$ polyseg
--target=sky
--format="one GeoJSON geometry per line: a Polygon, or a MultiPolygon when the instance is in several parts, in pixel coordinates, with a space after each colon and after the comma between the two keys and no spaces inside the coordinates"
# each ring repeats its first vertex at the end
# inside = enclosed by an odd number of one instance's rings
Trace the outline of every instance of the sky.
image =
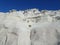
{"type": "Polygon", "coordinates": [[[36,8],[40,10],[59,10],[60,8],[60,0],[0,0],[0,12],[8,12],[10,10],[14,9],[19,10],[23,10],[36,8]]]}

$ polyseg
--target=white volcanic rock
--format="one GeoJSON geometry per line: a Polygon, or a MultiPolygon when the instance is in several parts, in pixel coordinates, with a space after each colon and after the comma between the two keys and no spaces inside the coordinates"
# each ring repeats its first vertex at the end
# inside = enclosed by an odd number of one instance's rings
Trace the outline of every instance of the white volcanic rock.
{"type": "Polygon", "coordinates": [[[23,11],[19,11],[13,10],[9,12],[6,13],[0,12],[0,45],[59,45],[60,39],[60,10],[54,10],[56,11],[50,10],[44,10],[40,11],[37,9],[30,9],[23,11]]]}

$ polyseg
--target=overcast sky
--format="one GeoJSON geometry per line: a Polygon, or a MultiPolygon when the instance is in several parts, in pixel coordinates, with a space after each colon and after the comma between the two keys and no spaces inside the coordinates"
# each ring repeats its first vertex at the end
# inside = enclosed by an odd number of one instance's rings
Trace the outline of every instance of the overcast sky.
{"type": "Polygon", "coordinates": [[[40,10],[45,10],[43,9],[52,10],[56,10],[60,9],[60,0],[0,0],[0,12],[6,12],[12,9],[20,10],[24,10],[34,8],[36,8],[40,10]]]}

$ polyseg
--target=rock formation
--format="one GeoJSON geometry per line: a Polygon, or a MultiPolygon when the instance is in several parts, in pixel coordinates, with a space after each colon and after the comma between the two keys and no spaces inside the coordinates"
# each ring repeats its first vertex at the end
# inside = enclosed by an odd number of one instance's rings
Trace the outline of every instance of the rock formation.
{"type": "Polygon", "coordinates": [[[0,45],[60,45],[60,10],[41,10],[41,11],[37,9],[27,9],[29,10],[19,11],[13,10],[11,11],[10,9],[10,12],[5,12],[7,13],[0,12],[0,45]]]}

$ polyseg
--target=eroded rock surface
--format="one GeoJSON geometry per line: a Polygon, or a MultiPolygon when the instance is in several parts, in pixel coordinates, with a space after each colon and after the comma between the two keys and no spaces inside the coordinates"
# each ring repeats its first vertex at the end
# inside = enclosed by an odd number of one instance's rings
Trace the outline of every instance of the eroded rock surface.
{"type": "Polygon", "coordinates": [[[60,45],[60,10],[52,11],[54,10],[47,11],[49,10],[44,10],[40,11],[37,9],[27,9],[29,10],[21,11],[14,11],[10,12],[12,11],[6,13],[2,13],[1,11],[0,16],[0,45],[60,45]]]}

